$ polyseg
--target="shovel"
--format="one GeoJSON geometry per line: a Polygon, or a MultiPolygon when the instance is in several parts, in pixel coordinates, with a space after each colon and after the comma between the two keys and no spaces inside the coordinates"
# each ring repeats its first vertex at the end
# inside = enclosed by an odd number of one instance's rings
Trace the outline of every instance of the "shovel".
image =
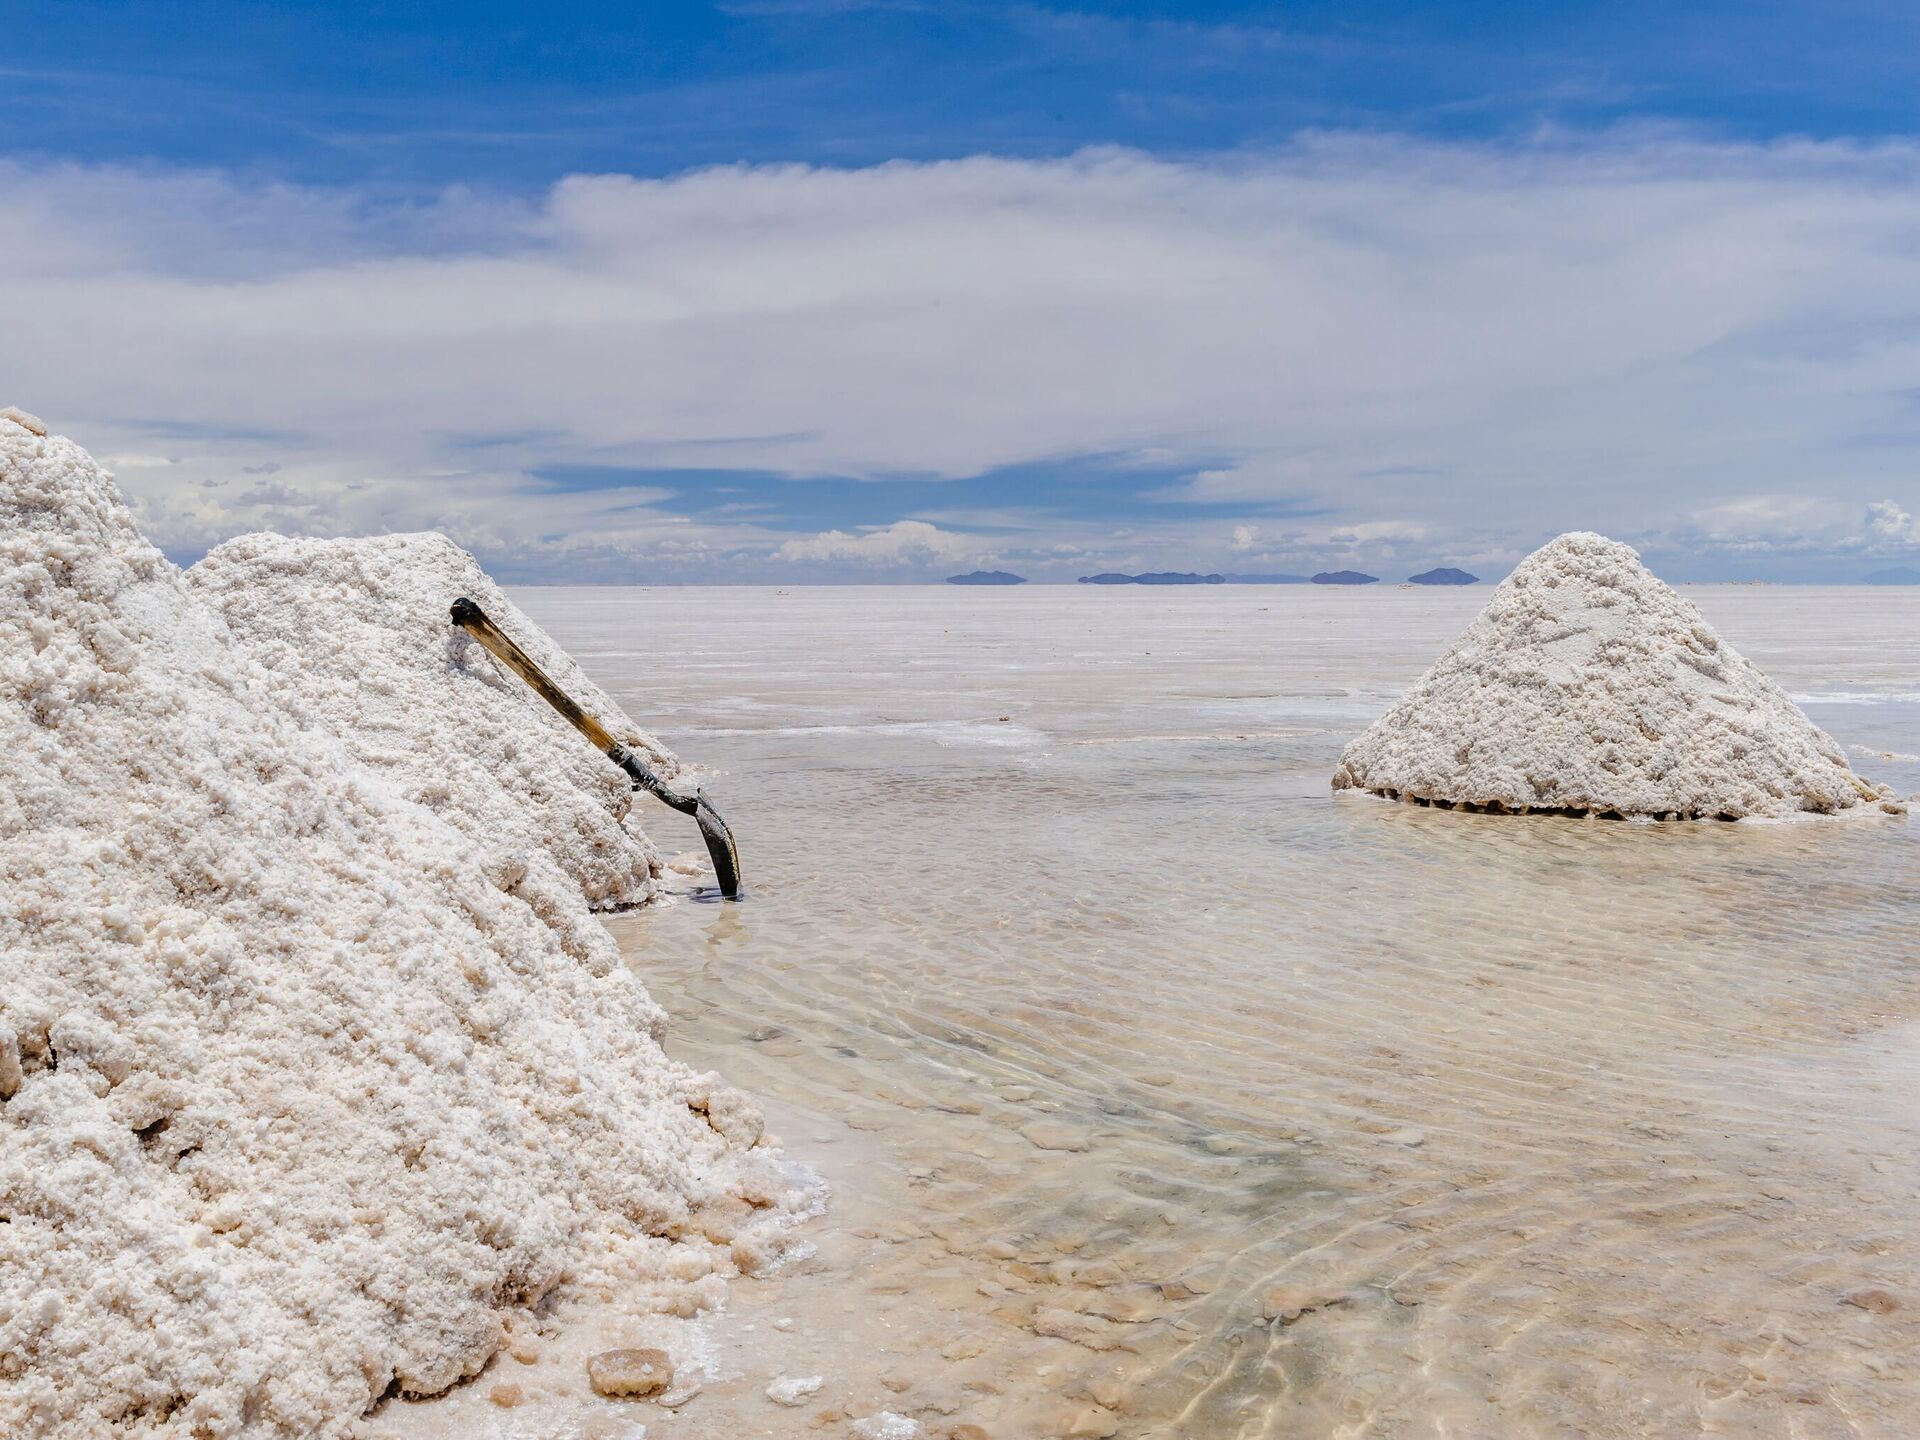
{"type": "Polygon", "coordinates": [[[688,797],[672,790],[641,761],[630,748],[621,743],[565,693],[469,598],[461,597],[451,605],[451,620],[513,671],[600,750],[628,773],[637,789],[646,791],[680,812],[694,816],[708,848],[722,894],[731,900],[740,898],[738,850],[726,823],[700,790],[688,797]]]}

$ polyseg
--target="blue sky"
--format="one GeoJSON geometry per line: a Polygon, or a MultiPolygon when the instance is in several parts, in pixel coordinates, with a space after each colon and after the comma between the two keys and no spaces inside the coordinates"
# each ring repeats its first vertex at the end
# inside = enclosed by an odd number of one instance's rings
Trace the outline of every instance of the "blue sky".
{"type": "Polygon", "coordinates": [[[1675,578],[1843,579],[1920,556],[1920,156],[1920,9],[1891,5],[1027,5],[744,0],[718,5],[0,4],[9,44],[0,62],[0,263],[25,284],[0,346],[7,395],[108,457],[154,533],[183,559],[241,529],[444,528],[514,579],[921,580],[980,562],[1059,580],[1100,568],[1495,570],[1560,528],[1598,527],[1635,542],[1675,578]]]}
{"type": "Polygon", "coordinates": [[[704,164],[798,160],[846,167],[982,153],[1041,158],[1108,143],[1183,155],[1277,145],[1305,128],[1386,130],[1459,139],[1496,138],[1545,122],[1588,129],[1655,116],[1741,137],[1907,135],[1920,126],[1920,10],[1888,3],[1383,3],[1031,5],[834,0],[735,0],[721,4],[151,4],[64,0],[11,6],[4,118],[12,149],[63,157],[220,167],[298,182],[413,186],[480,182],[535,189],[576,170],[661,176],[704,164]]]}

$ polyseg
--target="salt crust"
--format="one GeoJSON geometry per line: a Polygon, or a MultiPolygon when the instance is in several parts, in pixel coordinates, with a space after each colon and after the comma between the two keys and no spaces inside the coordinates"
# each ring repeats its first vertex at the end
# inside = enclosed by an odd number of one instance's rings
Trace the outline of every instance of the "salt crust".
{"type": "Polygon", "coordinates": [[[633,802],[628,780],[524,684],[447,619],[451,599],[464,595],[476,600],[556,682],[667,777],[677,773],[678,762],[656,739],[627,723],[618,706],[507,599],[471,556],[437,533],[326,541],[253,533],[220,546],[186,572],[188,585],[217,608],[257,661],[282,676],[304,705],[303,719],[325,726],[359,759],[385,774],[407,798],[432,808],[476,841],[490,841],[529,860],[549,856],[598,909],[642,903],[654,895],[661,861],[644,836],[623,825],[633,802]]]}
{"type": "Polygon", "coordinates": [[[347,1437],[383,1392],[434,1393],[483,1367],[519,1308],[556,1295],[608,1289],[680,1314],[714,1300],[725,1276],[763,1261],[783,1218],[817,1198],[765,1144],[751,1102],[662,1054],[660,1014],[554,864],[535,865],[404,794],[411,773],[355,758],[307,687],[244,646],[135,528],[111,480],[74,444],[0,418],[0,1435],[56,1440],[125,1436],[347,1437]]]}
{"type": "Polygon", "coordinates": [[[891,1411],[882,1411],[853,1423],[852,1433],[859,1440],[921,1440],[925,1433],[918,1421],[891,1411]]]}
{"type": "Polygon", "coordinates": [[[1889,789],[1869,784],[1851,772],[1840,745],[1813,724],[1780,688],[1716,634],[1693,605],[1651,574],[1630,547],[1586,531],[1562,535],[1522,561],[1462,637],[1387,713],[1345,748],[1332,785],[1436,804],[1514,811],[1542,810],[1669,818],[1783,817],[1875,807],[1897,814],[1905,809],[1889,789]]]}

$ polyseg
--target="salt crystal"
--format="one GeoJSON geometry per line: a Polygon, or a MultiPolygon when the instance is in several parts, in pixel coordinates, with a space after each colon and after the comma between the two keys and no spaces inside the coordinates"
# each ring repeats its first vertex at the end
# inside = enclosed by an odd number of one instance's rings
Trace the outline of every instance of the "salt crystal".
{"type": "Polygon", "coordinates": [[[613,1397],[646,1397],[666,1391],[673,1382],[674,1372],[670,1357],[658,1348],[636,1348],[602,1352],[591,1357],[586,1365],[591,1385],[597,1394],[613,1397]]]}
{"type": "Polygon", "coordinates": [[[857,1421],[852,1425],[852,1434],[862,1440],[918,1440],[926,1433],[917,1421],[890,1411],[883,1411],[857,1421]]]}
{"type": "Polygon", "coordinates": [[[823,1376],[799,1377],[790,1377],[782,1375],[770,1383],[764,1391],[767,1398],[777,1404],[789,1408],[798,1407],[822,1388],[823,1376]]]}

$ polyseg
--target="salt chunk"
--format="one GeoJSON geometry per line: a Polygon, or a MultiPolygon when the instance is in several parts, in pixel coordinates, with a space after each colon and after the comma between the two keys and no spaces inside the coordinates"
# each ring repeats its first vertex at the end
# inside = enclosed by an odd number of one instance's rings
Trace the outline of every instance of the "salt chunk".
{"type": "Polygon", "coordinates": [[[590,1382],[597,1394],[613,1397],[645,1397],[666,1391],[673,1381],[673,1365],[666,1352],[655,1348],[632,1348],[603,1352],[590,1357],[586,1366],[590,1382]]]}
{"type": "Polygon", "coordinates": [[[914,1419],[887,1410],[854,1422],[851,1433],[861,1440],[921,1440],[925,1433],[922,1426],[914,1419]]]}
{"type": "Polygon", "coordinates": [[[798,1407],[822,1388],[823,1376],[799,1377],[790,1377],[782,1375],[770,1383],[764,1391],[768,1399],[784,1407],[798,1407]]]}

